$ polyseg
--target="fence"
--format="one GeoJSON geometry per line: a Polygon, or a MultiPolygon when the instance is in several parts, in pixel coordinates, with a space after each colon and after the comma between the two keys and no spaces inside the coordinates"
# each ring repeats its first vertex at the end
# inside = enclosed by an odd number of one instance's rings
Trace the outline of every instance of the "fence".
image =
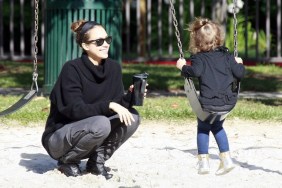
{"type": "MultiPolygon", "coordinates": [[[[122,28],[123,50],[123,60],[137,61],[162,60],[179,58],[176,37],[175,39],[172,17],[170,13],[169,0],[123,0],[123,24],[122,28]]],[[[245,0],[242,8],[237,15],[238,23],[238,45],[239,55],[244,58],[258,62],[282,62],[281,53],[281,0],[257,0],[255,1],[245,0]]],[[[34,50],[33,43],[33,25],[34,5],[33,0],[0,0],[0,60],[20,60],[31,59],[34,50]]],[[[209,1],[201,0],[174,0],[174,5],[176,9],[176,16],[178,19],[180,32],[184,46],[185,57],[190,55],[186,52],[188,41],[188,33],[184,30],[188,23],[196,16],[208,17],[219,22],[224,25],[227,33],[226,44],[232,51],[233,47],[233,15],[228,11],[230,8],[227,0],[213,0],[209,1]]],[[[43,0],[40,3],[40,15],[39,40],[39,58],[43,59],[44,45],[44,16],[45,4],[43,0]]]]}

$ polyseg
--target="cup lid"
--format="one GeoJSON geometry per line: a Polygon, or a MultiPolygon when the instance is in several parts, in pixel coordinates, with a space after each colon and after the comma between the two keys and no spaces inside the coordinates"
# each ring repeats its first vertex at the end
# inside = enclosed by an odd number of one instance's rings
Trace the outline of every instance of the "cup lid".
{"type": "Polygon", "coordinates": [[[144,73],[136,74],[134,74],[134,77],[143,78],[147,78],[149,74],[145,72],[144,73]]]}

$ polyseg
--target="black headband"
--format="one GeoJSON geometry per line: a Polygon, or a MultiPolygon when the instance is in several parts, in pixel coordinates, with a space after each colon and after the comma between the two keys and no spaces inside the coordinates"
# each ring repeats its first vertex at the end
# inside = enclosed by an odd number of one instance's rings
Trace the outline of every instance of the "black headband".
{"type": "Polygon", "coordinates": [[[96,25],[100,25],[100,24],[94,21],[87,21],[82,27],[80,33],[80,37],[81,35],[79,43],[80,44],[83,42],[84,36],[87,31],[91,29],[96,25]]]}

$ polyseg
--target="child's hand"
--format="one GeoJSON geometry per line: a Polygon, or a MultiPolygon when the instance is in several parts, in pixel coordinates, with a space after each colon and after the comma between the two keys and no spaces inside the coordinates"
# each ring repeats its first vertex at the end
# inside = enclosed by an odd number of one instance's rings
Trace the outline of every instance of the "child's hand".
{"type": "Polygon", "coordinates": [[[182,70],[182,68],[185,64],[186,66],[186,60],[182,58],[178,59],[176,66],[178,69],[182,70]]]}
{"type": "Polygon", "coordinates": [[[236,62],[242,64],[243,64],[243,62],[242,58],[238,57],[235,57],[236,62]]]}

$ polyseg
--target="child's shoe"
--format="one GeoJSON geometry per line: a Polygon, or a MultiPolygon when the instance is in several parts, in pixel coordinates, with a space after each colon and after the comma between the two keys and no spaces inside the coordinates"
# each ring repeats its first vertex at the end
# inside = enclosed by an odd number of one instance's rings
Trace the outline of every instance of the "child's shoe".
{"type": "Polygon", "coordinates": [[[229,150],[228,152],[224,152],[220,153],[220,164],[218,169],[216,173],[216,175],[221,175],[225,174],[229,172],[235,168],[235,165],[232,160],[230,154],[229,150]]]}
{"type": "Polygon", "coordinates": [[[208,174],[210,172],[209,159],[209,155],[207,154],[202,154],[198,155],[198,174],[208,174]]]}

